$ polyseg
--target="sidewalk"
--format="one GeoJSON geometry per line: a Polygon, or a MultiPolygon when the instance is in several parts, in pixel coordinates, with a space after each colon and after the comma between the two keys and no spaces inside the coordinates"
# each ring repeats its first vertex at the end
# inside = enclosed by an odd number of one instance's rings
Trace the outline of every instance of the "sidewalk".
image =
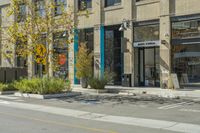
{"type": "MultiPolygon", "coordinates": [[[[200,98],[200,88],[195,87],[197,88],[178,89],[176,90],[166,89],[146,87],[131,87],[113,86],[106,86],[106,91],[103,92],[103,90],[101,93],[113,93],[123,95],[129,95],[142,94],[146,94],[155,95],[161,97],[170,98],[183,97],[187,97],[200,98]]],[[[83,88],[79,85],[74,85],[73,87],[73,91],[85,93],[99,94],[99,92],[97,90],[91,89],[85,89],[83,88]]]]}

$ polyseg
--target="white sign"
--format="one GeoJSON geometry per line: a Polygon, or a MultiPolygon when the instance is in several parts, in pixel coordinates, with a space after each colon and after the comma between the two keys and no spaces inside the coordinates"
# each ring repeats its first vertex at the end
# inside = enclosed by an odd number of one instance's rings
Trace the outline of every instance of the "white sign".
{"type": "Polygon", "coordinates": [[[157,41],[150,41],[140,42],[136,42],[133,44],[135,48],[136,47],[149,47],[160,46],[160,41],[159,40],[157,41]]]}
{"type": "Polygon", "coordinates": [[[179,89],[180,87],[178,79],[177,74],[173,73],[172,72],[171,77],[174,88],[175,89],[179,89]]]}

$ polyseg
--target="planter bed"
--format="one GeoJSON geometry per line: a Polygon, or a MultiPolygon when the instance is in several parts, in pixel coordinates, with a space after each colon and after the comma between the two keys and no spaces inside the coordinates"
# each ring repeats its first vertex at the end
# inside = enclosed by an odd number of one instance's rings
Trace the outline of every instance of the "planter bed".
{"type": "Polygon", "coordinates": [[[75,88],[77,89],[72,90],[76,92],[89,93],[99,94],[102,93],[108,93],[108,90],[106,89],[94,89],[80,88],[75,88]]]}
{"type": "Polygon", "coordinates": [[[13,94],[17,91],[0,91],[0,95],[8,95],[13,94]]]}
{"type": "Polygon", "coordinates": [[[70,92],[55,94],[43,94],[45,95],[37,94],[33,94],[25,93],[18,92],[14,93],[15,96],[28,98],[43,99],[59,98],[66,97],[71,97],[81,95],[81,93],[77,92],[70,92]]]}

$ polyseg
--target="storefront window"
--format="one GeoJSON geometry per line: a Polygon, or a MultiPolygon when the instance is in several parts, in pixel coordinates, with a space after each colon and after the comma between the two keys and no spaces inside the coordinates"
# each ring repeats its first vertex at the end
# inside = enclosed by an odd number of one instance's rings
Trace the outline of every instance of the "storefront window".
{"type": "MultiPolygon", "coordinates": [[[[80,29],[79,32],[79,44],[84,43],[86,43],[86,45],[89,50],[89,52],[95,52],[93,51],[94,49],[94,29],[92,28],[88,28],[90,29],[80,29]]],[[[92,69],[94,65],[94,59],[92,62],[92,69]]],[[[93,70],[92,72],[94,72],[93,70]]]]}
{"type": "Polygon", "coordinates": [[[57,77],[64,78],[64,79],[68,78],[68,71],[69,73],[68,68],[68,47],[66,43],[66,41],[67,37],[65,32],[57,32],[59,33],[54,33],[53,37],[54,41],[54,46],[53,44],[54,52],[53,56],[54,58],[54,76],[57,77]]]}
{"type": "Polygon", "coordinates": [[[152,25],[138,26],[134,28],[134,42],[138,42],[151,41],[159,40],[159,26],[158,24],[154,24],[152,25]]]}
{"type": "Polygon", "coordinates": [[[105,30],[105,44],[104,48],[105,52],[105,60],[104,62],[105,66],[105,70],[111,72],[115,73],[116,76],[114,78],[112,84],[120,85],[121,84],[122,68],[122,61],[121,46],[121,42],[122,32],[118,30],[120,28],[117,26],[112,26],[110,27],[106,27],[105,30]]]}
{"type": "Polygon", "coordinates": [[[91,51],[89,52],[92,52],[94,48],[94,33],[93,28],[88,28],[90,29],[80,29],[79,32],[79,44],[82,43],[86,43],[87,48],[91,51]]]}
{"type": "Polygon", "coordinates": [[[172,52],[172,64],[173,70],[177,75],[179,79],[180,83],[193,83],[200,82],[200,43],[198,44],[187,44],[173,45],[172,52]]]}
{"type": "Polygon", "coordinates": [[[175,39],[189,38],[200,37],[200,20],[190,20],[192,21],[188,21],[174,22],[172,24],[172,38],[175,39]]]}

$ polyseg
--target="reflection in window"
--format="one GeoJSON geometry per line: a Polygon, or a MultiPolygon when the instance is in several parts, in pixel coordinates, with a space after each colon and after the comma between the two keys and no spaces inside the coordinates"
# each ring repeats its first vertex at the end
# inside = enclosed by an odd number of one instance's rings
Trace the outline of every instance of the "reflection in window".
{"type": "Polygon", "coordinates": [[[61,15],[64,10],[66,9],[67,5],[67,4],[66,0],[55,0],[55,15],[61,15]]]}
{"type": "Polygon", "coordinates": [[[43,0],[35,0],[35,9],[36,15],[40,17],[44,17],[46,15],[45,12],[45,1],[43,0]]]}
{"type": "Polygon", "coordinates": [[[156,25],[148,25],[135,27],[134,32],[134,41],[136,42],[151,41],[159,40],[159,26],[158,24],[156,25]]]}
{"type": "Polygon", "coordinates": [[[193,21],[189,21],[173,22],[172,25],[172,38],[175,39],[187,38],[200,37],[200,20],[191,20],[193,21]]]}
{"type": "MultiPolygon", "coordinates": [[[[79,44],[84,43],[86,43],[86,45],[89,50],[89,52],[95,52],[93,51],[94,49],[94,29],[92,28],[88,28],[90,29],[80,29],[79,32],[79,44]]],[[[94,59],[92,62],[92,69],[94,65],[94,59]]]]}
{"type": "Polygon", "coordinates": [[[26,7],[25,3],[21,3],[23,4],[19,4],[19,9],[17,17],[17,22],[23,22],[25,20],[26,16],[26,7]]]}
{"type": "Polygon", "coordinates": [[[92,8],[92,0],[79,0],[78,3],[78,7],[80,11],[86,10],[87,9],[92,8]]]}
{"type": "Polygon", "coordinates": [[[105,32],[105,44],[104,48],[105,52],[105,58],[104,62],[105,66],[105,70],[115,73],[116,76],[114,78],[111,84],[121,85],[122,67],[122,62],[121,45],[121,40],[122,32],[120,31],[118,26],[113,26],[111,27],[106,27],[105,32]]]}
{"type": "Polygon", "coordinates": [[[105,7],[117,5],[121,4],[121,0],[105,0],[105,7]]]}
{"type": "Polygon", "coordinates": [[[186,81],[184,80],[189,80],[187,81],[191,83],[200,82],[200,44],[193,44],[185,45],[181,44],[183,45],[174,45],[172,49],[172,66],[173,70],[178,76],[180,83],[185,83],[186,81]]]}
{"type": "Polygon", "coordinates": [[[54,43],[53,47],[54,51],[53,55],[54,61],[54,75],[55,77],[59,77],[65,79],[69,78],[68,77],[69,70],[68,65],[68,47],[66,43],[67,37],[65,32],[56,32],[58,33],[54,33],[53,37],[54,43]]]}

